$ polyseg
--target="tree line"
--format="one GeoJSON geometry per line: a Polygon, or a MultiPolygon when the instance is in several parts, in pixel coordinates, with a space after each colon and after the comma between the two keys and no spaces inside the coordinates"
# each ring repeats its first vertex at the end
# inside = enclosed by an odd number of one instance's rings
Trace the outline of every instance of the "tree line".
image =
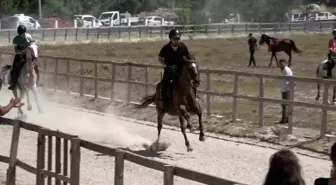
{"type": "MultiPolygon", "coordinates": [[[[56,16],[65,19],[72,19],[72,16],[76,14],[91,14],[97,17],[104,11],[112,11],[117,10],[121,12],[128,12],[135,15],[143,11],[153,11],[159,8],[167,8],[175,11],[179,17],[182,24],[199,23],[206,23],[210,17],[213,22],[221,22],[231,14],[241,14],[241,20],[247,21],[264,22],[276,22],[284,20],[285,13],[292,9],[297,8],[301,5],[314,3],[319,4],[323,3],[331,7],[336,7],[336,0],[41,0],[42,6],[42,13],[43,17],[56,16]]],[[[34,17],[38,17],[38,0],[0,0],[0,17],[9,16],[18,13],[23,13],[34,17]]]]}

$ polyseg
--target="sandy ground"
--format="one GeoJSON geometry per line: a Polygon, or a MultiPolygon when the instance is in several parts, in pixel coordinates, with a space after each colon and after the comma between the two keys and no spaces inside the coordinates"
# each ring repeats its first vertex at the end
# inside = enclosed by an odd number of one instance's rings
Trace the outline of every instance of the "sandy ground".
{"type": "MultiPolygon", "coordinates": [[[[275,152],[278,147],[258,142],[261,146],[254,146],[250,144],[243,144],[249,140],[231,138],[222,136],[225,140],[208,137],[205,142],[198,142],[198,136],[189,133],[188,136],[194,149],[192,153],[188,153],[184,145],[184,141],[180,132],[168,129],[163,130],[162,135],[162,140],[169,142],[171,145],[167,150],[161,153],[150,153],[143,151],[142,144],[146,143],[150,143],[156,139],[156,128],[135,123],[134,121],[120,118],[112,115],[104,115],[59,105],[46,101],[47,97],[43,97],[42,103],[45,114],[39,115],[36,111],[36,105],[33,103],[33,112],[27,112],[27,122],[31,122],[52,129],[56,129],[73,134],[78,135],[82,138],[100,143],[105,145],[117,147],[124,147],[150,158],[172,164],[207,173],[243,183],[250,184],[261,184],[266,173],[270,156],[275,152]]],[[[101,156],[97,156],[95,152],[82,149],[81,160],[81,184],[109,184],[113,182],[114,161],[113,157],[101,156]]],[[[328,176],[330,162],[323,156],[300,150],[294,150],[297,151],[302,165],[305,179],[308,184],[312,184],[315,178],[323,176],[328,176]]],[[[125,184],[137,184],[141,185],[154,184],[163,184],[163,174],[128,162],[126,162],[125,171],[125,184]]],[[[31,165],[36,165],[36,140],[37,134],[29,131],[21,131],[19,150],[19,159],[31,165]]],[[[0,126],[1,137],[0,141],[2,148],[0,155],[9,155],[10,140],[12,131],[12,127],[8,126],[0,126]]],[[[33,175],[27,173],[22,170],[18,170],[18,180],[19,184],[33,184],[35,179],[33,175]]],[[[7,103],[11,95],[7,90],[4,90],[0,99],[3,104],[7,103]]],[[[175,184],[197,184],[190,181],[179,178],[175,178],[175,184]]],[[[0,177],[5,174],[7,168],[7,164],[0,164],[0,177]]],[[[5,117],[15,117],[17,112],[14,110],[5,117]]]]}

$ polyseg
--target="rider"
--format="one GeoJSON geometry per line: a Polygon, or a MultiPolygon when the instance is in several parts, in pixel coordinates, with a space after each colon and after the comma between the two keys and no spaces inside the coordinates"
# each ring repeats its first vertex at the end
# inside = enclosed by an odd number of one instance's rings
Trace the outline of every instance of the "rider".
{"type": "Polygon", "coordinates": [[[179,31],[175,29],[173,29],[169,32],[169,36],[170,42],[165,45],[161,50],[159,54],[158,60],[160,64],[164,66],[164,72],[162,81],[162,85],[161,94],[163,102],[163,111],[167,111],[168,109],[169,101],[168,97],[167,90],[169,83],[173,80],[175,80],[175,74],[179,75],[182,69],[182,64],[186,58],[186,60],[191,60],[191,57],[189,51],[187,47],[184,43],[180,41],[181,35],[179,31]]]}
{"type": "Polygon", "coordinates": [[[327,73],[327,78],[331,78],[332,76],[332,70],[335,66],[335,61],[333,59],[336,55],[336,29],[333,29],[332,34],[333,34],[333,38],[329,40],[328,46],[329,52],[328,52],[327,73]]]}
{"type": "MultiPolygon", "coordinates": [[[[30,47],[30,42],[33,42],[32,36],[28,33],[26,33],[26,27],[23,25],[19,25],[17,28],[17,32],[18,34],[13,40],[15,55],[12,67],[10,74],[11,75],[10,86],[8,89],[13,90],[15,87],[21,70],[24,65],[24,63],[20,63],[21,59],[25,59],[25,56],[22,55],[24,50],[28,47],[34,51],[33,53],[32,51],[33,56],[33,60],[36,60],[37,56],[36,57],[37,53],[36,48],[34,49],[30,47]]],[[[39,80],[39,71],[37,65],[35,65],[34,69],[36,73],[37,77],[37,84],[39,80]]]]}

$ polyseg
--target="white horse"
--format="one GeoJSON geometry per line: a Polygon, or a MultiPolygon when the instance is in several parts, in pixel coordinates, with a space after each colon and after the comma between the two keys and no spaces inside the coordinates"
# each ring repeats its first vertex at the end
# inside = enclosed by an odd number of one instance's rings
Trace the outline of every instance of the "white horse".
{"type": "MultiPolygon", "coordinates": [[[[36,84],[37,76],[34,69],[35,62],[33,61],[32,54],[37,57],[37,47],[28,47],[25,51],[26,59],[26,61],[20,72],[19,76],[17,80],[17,84],[14,90],[13,89],[13,94],[15,98],[18,98],[18,94],[17,91],[19,88],[20,94],[20,99],[23,100],[25,93],[27,96],[27,110],[30,111],[32,110],[32,107],[30,99],[29,91],[32,91],[33,94],[36,102],[39,113],[43,113],[39,101],[36,90],[37,85],[36,84]]],[[[2,67],[1,74],[2,72],[0,83],[0,89],[3,83],[4,83],[5,79],[4,77],[8,75],[8,79],[10,78],[10,74],[7,72],[14,66],[10,65],[5,65],[7,66],[2,67]]],[[[19,114],[23,116],[23,112],[21,108],[19,108],[19,114]]],[[[31,45],[31,46],[35,45],[34,41],[31,45]]]]}
{"type": "MultiPolygon", "coordinates": [[[[327,77],[326,64],[328,61],[329,60],[325,60],[321,62],[318,66],[316,72],[316,78],[325,78],[326,75],[327,77]]],[[[320,83],[317,83],[317,95],[315,99],[317,101],[319,100],[320,96],[320,83]]],[[[332,103],[336,102],[335,101],[335,97],[336,87],[334,83],[333,85],[333,92],[332,103]]],[[[336,65],[332,70],[332,78],[330,79],[336,79],[336,65]]],[[[329,100],[328,102],[330,103],[329,100]]]]}

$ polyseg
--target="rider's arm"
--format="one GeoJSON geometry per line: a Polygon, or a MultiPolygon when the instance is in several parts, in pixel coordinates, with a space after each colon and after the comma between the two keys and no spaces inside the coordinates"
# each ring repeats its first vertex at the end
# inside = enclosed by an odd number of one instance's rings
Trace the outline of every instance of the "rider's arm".
{"type": "Polygon", "coordinates": [[[163,47],[160,52],[158,58],[159,63],[163,66],[165,66],[166,65],[164,59],[164,47],[163,47]]]}

